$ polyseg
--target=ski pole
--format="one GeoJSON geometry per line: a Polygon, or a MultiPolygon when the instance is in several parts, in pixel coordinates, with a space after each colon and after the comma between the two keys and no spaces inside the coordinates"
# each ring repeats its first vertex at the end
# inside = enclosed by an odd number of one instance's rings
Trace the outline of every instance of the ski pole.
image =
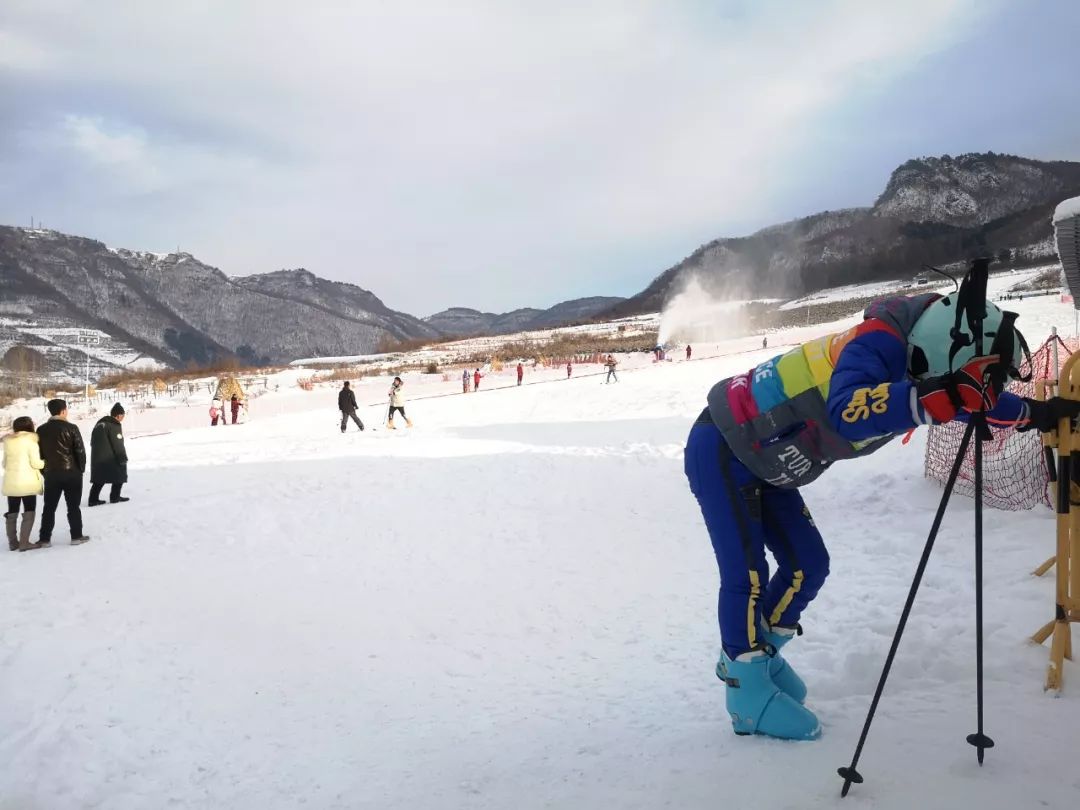
{"type": "Polygon", "coordinates": [[[838,773],[844,780],[841,796],[846,798],[852,783],[861,784],[864,780],[857,770],[857,765],[887,680],[919,587],[926,568],[951,495],[975,428],[975,420],[969,420],[949,476],[902,612],[872,701],[850,765],[838,769],[838,773]]]}

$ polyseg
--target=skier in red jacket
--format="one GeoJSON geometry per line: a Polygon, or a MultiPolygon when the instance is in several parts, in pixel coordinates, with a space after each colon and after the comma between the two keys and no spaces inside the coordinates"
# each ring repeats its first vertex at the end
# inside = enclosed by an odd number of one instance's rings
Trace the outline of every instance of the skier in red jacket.
{"type": "Polygon", "coordinates": [[[517,384],[518,386],[522,385],[523,378],[524,374],[524,369],[522,363],[518,362],[516,370],[517,376],[517,384]]]}
{"type": "Polygon", "coordinates": [[[474,392],[479,390],[480,385],[481,375],[479,368],[478,367],[475,371],[473,379],[474,379],[474,392]]]}

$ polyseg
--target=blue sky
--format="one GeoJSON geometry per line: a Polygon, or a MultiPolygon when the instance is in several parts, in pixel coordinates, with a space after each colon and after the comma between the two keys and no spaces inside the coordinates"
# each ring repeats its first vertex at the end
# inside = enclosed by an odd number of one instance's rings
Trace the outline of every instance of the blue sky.
{"type": "Polygon", "coordinates": [[[989,150],[1043,158],[1080,159],[1079,51],[1080,3],[953,0],[774,2],[619,2],[296,3],[279,0],[159,1],[6,0],[0,7],[0,223],[28,225],[31,215],[52,227],[129,248],[159,251],[181,248],[235,276],[297,266],[371,289],[393,307],[424,315],[454,304],[499,311],[594,294],[633,294],[700,244],[827,208],[871,204],[893,168],[910,157],[989,150]]]}

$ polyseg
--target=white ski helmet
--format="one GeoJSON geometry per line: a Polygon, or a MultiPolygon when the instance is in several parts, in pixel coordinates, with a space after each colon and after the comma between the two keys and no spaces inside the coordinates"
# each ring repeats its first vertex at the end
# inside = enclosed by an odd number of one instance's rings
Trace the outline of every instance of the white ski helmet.
{"type": "MultiPolygon", "coordinates": [[[[942,376],[960,368],[975,356],[976,349],[970,325],[965,316],[960,319],[959,330],[962,339],[967,338],[967,345],[958,346],[949,363],[955,343],[953,330],[956,326],[958,292],[954,292],[933,302],[916,321],[908,337],[908,369],[917,380],[942,376]]],[[[1015,379],[1020,379],[1019,367],[1027,353],[1027,345],[1022,336],[1013,326],[1016,313],[1006,313],[987,300],[985,318],[983,322],[983,354],[1000,353],[1007,367],[1007,375],[1015,379]]]]}

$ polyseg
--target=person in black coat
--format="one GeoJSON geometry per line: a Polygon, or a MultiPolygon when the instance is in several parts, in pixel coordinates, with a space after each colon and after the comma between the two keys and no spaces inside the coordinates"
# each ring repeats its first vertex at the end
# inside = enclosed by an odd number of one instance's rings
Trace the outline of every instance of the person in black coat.
{"type": "Polygon", "coordinates": [[[86,454],[80,431],[77,426],[67,421],[67,406],[65,400],[53,399],[46,404],[51,418],[37,429],[41,456],[45,463],[44,474],[44,503],[39,540],[41,547],[50,547],[52,533],[55,523],[55,513],[61,497],[65,500],[73,546],[83,543],[90,539],[84,536],[80,506],[83,476],[86,464],[86,454]]]}
{"type": "Polygon", "coordinates": [[[342,414],[340,429],[343,434],[346,430],[347,422],[350,418],[357,425],[360,431],[364,431],[364,426],[361,420],[356,416],[357,404],[354,393],[350,387],[350,383],[345,381],[342,388],[339,392],[338,399],[338,407],[342,414]]]}
{"type": "Polygon", "coordinates": [[[95,425],[91,434],[91,485],[88,502],[88,506],[93,507],[105,503],[99,497],[105,484],[111,484],[109,503],[124,503],[131,499],[120,495],[123,484],[127,482],[127,456],[121,424],[125,416],[125,411],[121,404],[117,403],[112,407],[109,415],[101,418],[95,425]]]}

